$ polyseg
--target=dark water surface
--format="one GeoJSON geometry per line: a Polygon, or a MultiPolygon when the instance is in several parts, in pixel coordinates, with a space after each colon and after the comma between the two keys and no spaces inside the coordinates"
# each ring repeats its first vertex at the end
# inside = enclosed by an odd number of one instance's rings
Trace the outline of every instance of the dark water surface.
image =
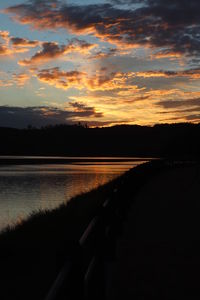
{"type": "MultiPolygon", "coordinates": [[[[40,210],[52,209],[68,201],[74,196],[90,190],[104,184],[120,175],[131,168],[148,160],[149,159],[125,158],[119,158],[115,159],[107,158],[74,158],[70,164],[70,158],[66,164],[23,164],[23,158],[20,158],[21,164],[13,165],[12,164],[0,166],[0,231],[7,226],[20,222],[26,218],[33,212],[40,210]]],[[[15,161],[18,157],[14,157],[15,161]]]]}

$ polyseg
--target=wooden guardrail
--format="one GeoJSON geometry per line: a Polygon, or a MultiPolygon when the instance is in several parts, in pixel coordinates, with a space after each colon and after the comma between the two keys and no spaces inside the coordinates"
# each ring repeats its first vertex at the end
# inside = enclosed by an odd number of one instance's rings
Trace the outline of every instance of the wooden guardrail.
{"type": "Polygon", "coordinates": [[[99,300],[103,300],[105,297],[105,271],[107,262],[115,257],[115,245],[116,235],[120,225],[120,218],[117,207],[116,190],[114,190],[112,197],[104,202],[98,214],[91,221],[78,242],[70,242],[71,251],[58,275],[45,300],[62,300],[66,299],[71,300],[77,299],[86,300],[92,299],[99,300]]]}

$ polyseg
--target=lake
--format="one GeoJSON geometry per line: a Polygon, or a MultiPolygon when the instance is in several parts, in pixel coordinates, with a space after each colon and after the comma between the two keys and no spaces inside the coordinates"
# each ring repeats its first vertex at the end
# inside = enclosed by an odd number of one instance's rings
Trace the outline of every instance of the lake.
{"type": "Polygon", "coordinates": [[[128,158],[84,158],[76,157],[72,158],[54,157],[46,159],[45,157],[0,157],[1,164],[0,167],[0,231],[4,228],[21,222],[29,216],[30,214],[39,210],[48,210],[59,206],[60,204],[68,202],[71,198],[77,195],[91,190],[115,178],[131,168],[150,159],[128,158]]]}

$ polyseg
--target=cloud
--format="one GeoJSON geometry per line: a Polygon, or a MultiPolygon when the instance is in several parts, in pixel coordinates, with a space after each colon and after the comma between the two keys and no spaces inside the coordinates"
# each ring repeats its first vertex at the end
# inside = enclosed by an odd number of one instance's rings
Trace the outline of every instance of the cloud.
{"type": "Polygon", "coordinates": [[[9,48],[9,39],[10,41],[9,32],[7,31],[0,31],[0,56],[6,56],[10,55],[11,51],[9,48]]]}
{"type": "Polygon", "coordinates": [[[39,41],[32,41],[28,39],[10,36],[10,33],[7,31],[0,31],[0,55],[3,56],[13,56],[17,53],[23,53],[29,51],[30,47],[31,48],[37,47],[40,43],[39,41]]]}
{"type": "Polygon", "coordinates": [[[28,73],[22,73],[24,72],[18,73],[13,73],[12,75],[8,74],[5,72],[0,72],[0,88],[10,87],[16,85],[18,87],[22,87],[28,82],[31,77],[32,76],[28,73]]]}
{"type": "Polygon", "coordinates": [[[114,56],[118,54],[121,54],[119,50],[116,48],[109,48],[107,49],[103,50],[105,51],[98,51],[92,55],[91,54],[90,59],[101,59],[108,58],[114,56]]]}
{"type": "Polygon", "coordinates": [[[88,43],[87,41],[80,39],[76,38],[72,38],[74,39],[70,39],[72,40],[68,42],[70,43],[67,45],[67,50],[66,48],[67,53],[74,52],[79,52],[83,54],[88,54],[90,50],[96,47],[98,47],[98,45],[93,43],[88,43]]]}
{"type": "Polygon", "coordinates": [[[190,121],[198,123],[200,122],[200,114],[192,114],[194,115],[189,115],[184,118],[188,121],[190,121]]]}
{"type": "Polygon", "coordinates": [[[46,42],[42,44],[42,50],[37,52],[34,56],[31,57],[31,59],[27,59],[19,61],[19,64],[24,66],[33,64],[42,63],[43,63],[51,59],[56,58],[62,55],[65,51],[65,46],[59,46],[57,43],[53,42],[46,42]]]}
{"type": "Polygon", "coordinates": [[[84,81],[84,83],[87,88],[88,89],[92,91],[99,91],[97,90],[108,91],[115,90],[124,89],[128,88],[128,79],[129,73],[117,72],[110,72],[107,70],[102,70],[96,71],[93,75],[89,77],[87,76],[84,81]]]}
{"type": "Polygon", "coordinates": [[[200,98],[188,98],[190,99],[186,99],[174,100],[172,99],[164,101],[157,102],[156,105],[160,106],[166,109],[169,109],[181,107],[188,107],[192,106],[196,107],[200,107],[200,98]]]}
{"type": "Polygon", "coordinates": [[[11,52],[9,48],[4,45],[0,43],[0,56],[7,56],[11,54],[11,52]]]}
{"type": "Polygon", "coordinates": [[[135,75],[137,77],[149,78],[160,77],[168,78],[181,77],[187,77],[190,79],[200,79],[200,68],[192,68],[194,69],[189,69],[178,71],[166,71],[160,70],[140,72],[136,72],[135,75]]]}
{"type": "Polygon", "coordinates": [[[0,29],[0,38],[5,39],[3,40],[8,41],[9,39],[9,32],[7,31],[1,31],[0,29]]]}
{"type": "Polygon", "coordinates": [[[177,95],[177,89],[171,88],[159,89],[148,87],[142,79],[161,78],[171,79],[172,78],[178,80],[184,78],[185,83],[185,79],[194,80],[200,80],[200,68],[182,70],[178,71],[165,71],[161,70],[138,72],[111,72],[106,68],[102,68],[90,74],[82,71],[64,71],[57,67],[53,68],[42,69],[37,71],[35,76],[42,82],[55,87],[66,90],[71,88],[75,88],[81,90],[85,89],[85,92],[98,92],[102,91],[104,94],[112,92],[112,97],[124,97],[124,101],[132,101],[134,95],[140,93],[144,93],[145,90],[152,90],[153,96],[162,97],[173,94],[177,95]]]}
{"type": "Polygon", "coordinates": [[[35,40],[33,41],[23,38],[15,37],[11,37],[10,40],[13,46],[16,47],[26,47],[30,48],[28,47],[32,48],[37,47],[40,43],[40,42],[35,40]]]}
{"type": "Polygon", "coordinates": [[[54,42],[45,42],[41,43],[42,49],[35,54],[29,59],[27,59],[19,61],[19,65],[25,66],[35,64],[42,64],[50,60],[61,57],[64,55],[73,53],[78,52],[81,54],[87,54],[92,48],[96,47],[96,44],[87,43],[86,41],[78,39],[73,39],[66,45],[59,45],[58,43],[54,42]]]}
{"type": "Polygon", "coordinates": [[[4,80],[0,79],[0,88],[9,87],[13,85],[13,84],[12,80],[4,80]]]}
{"type": "Polygon", "coordinates": [[[167,1],[160,0],[132,1],[112,1],[112,4],[105,3],[103,4],[79,5],[67,4],[57,1],[50,1],[32,0],[27,3],[9,7],[3,12],[13,15],[14,19],[23,24],[28,24],[36,29],[44,30],[64,28],[76,34],[91,34],[115,44],[125,44],[134,47],[149,47],[153,49],[161,50],[165,48],[165,55],[172,53],[179,55],[185,55],[189,57],[198,57],[200,52],[200,39],[199,35],[200,21],[199,16],[200,4],[199,0],[195,0],[185,1],[181,0],[167,1]],[[124,7],[117,7],[114,3],[125,5],[124,7]],[[127,8],[126,4],[137,4],[141,5],[134,5],[127,8]]]}
{"type": "Polygon", "coordinates": [[[57,88],[65,89],[69,89],[71,87],[83,88],[82,83],[84,77],[86,77],[86,73],[77,71],[61,71],[57,66],[56,68],[46,69],[41,70],[37,73],[37,77],[40,81],[56,87],[57,88]]]}
{"type": "Polygon", "coordinates": [[[164,59],[166,58],[171,60],[180,59],[182,58],[182,53],[179,51],[175,51],[170,49],[164,50],[166,49],[162,50],[164,49],[157,51],[156,51],[151,55],[151,59],[164,59]]]}
{"type": "Polygon", "coordinates": [[[176,114],[185,113],[189,113],[193,112],[192,113],[196,112],[200,112],[200,106],[198,107],[195,106],[191,108],[190,107],[185,109],[180,109],[170,110],[160,111],[159,114],[167,114],[172,113],[176,114]]]}
{"type": "Polygon", "coordinates": [[[49,125],[62,124],[74,124],[79,121],[83,121],[87,120],[87,123],[92,125],[96,123],[103,124],[104,120],[100,121],[104,114],[98,112],[93,108],[80,103],[74,103],[76,104],[71,103],[68,108],[60,109],[52,107],[41,106],[39,107],[18,107],[0,106],[0,126],[7,127],[21,128],[25,128],[29,125],[33,126],[38,127],[49,125]]]}
{"type": "Polygon", "coordinates": [[[16,74],[17,73],[13,74],[12,79],[13,77],[13,84],[14,82],[17,86],[22,87],[29,81],[30,77],[30,75],[26,73],[20,73],[16,74]]]}
{"type": "Polygon", "coordinates": [[[0,29],[0,36],[1,44],[3,41],[3,44],[8,46],[10,39],[10,35],[9,31],[1,31],[0,29]]]}
{"type": "Polygon", "coordinates": [[[133,94],[133,92],[137,92],[142,90],[132,83],[131,80],[134,73],[130,72],[129,73],[117,72],[110,72],[106,69],[97,70],[94,74],[90,75],[85,72],[75,71],[64,71],[60,70],[57,66],[56,68],[52,68],[39,70],[36,76],[40,81],[56,87],[57,88],[65,89],[66,90],[70,88],[74,87],[78,89],[85,89],[89,91],[114,91],[112,90],[121,91],[125,91],[130,90],[133,94]]]}
{"type": "Polygon", "coordinates": [[[84,115],[84,119],[86,117],[92,116],[98,118],[99,118],[103,117],[103,113],[101,112],[96,112],[95,108],[93,107],[88,106],[83,103],[79,102],[70,102],[69,104],[74,110],[74,114],[79,117],[83,117],[84,115]]]}
{"type": "Polygon", "coordinates": [[[181,115],[169,118],[163,120],[164,122],[168,122],[172,123],[177,122],[186,122],[199,123],[200,121],[200,114],[196,113],[196,114],[185,115],[181,115]]]}
{"type": "Polygon", "coordinates": [[[165,110],[163,111],[159,109],[157,113],[161,116],[171,115],[170,116],[172,117],[165,119],[162,118],[163,121],[171,122],[172,121],[191,121],[195,123],[200,121],[199,115],[200,109],[200,94],[199,92],[189,93],[183,93],[182,97],[177,96],[175,99],[171,98],[168,99],[163,101],[163,100],[158,101],[153,104],[159,108],[161,107],[165,110]],[[191,97],[194,96],[194,98],[188,98],[191,97]]]}

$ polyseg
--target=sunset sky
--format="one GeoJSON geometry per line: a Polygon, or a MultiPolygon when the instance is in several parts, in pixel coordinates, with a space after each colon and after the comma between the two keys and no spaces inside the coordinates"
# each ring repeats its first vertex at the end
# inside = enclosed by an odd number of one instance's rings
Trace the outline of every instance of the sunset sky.
{"type": "Polygon", "coordinates": [[[0,2],[0,126],[25,127],[30,124],[38,127],[49,124],[67,123],[71,124],[81,122],[86,123],[91,126],[108,126],[116,124],[129,124],[152,125],[156,123],[195,122],[200,122],[200,0],[86,0],[82,1],[76,0],[7,0],[0,2]]]}

